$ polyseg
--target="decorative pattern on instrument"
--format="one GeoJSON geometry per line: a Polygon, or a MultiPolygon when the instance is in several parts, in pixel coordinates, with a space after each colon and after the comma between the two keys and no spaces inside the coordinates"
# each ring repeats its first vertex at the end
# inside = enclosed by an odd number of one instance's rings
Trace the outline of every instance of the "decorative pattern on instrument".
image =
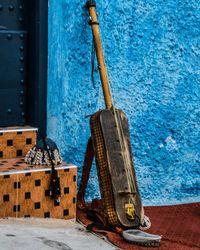
{"type": "Polygon", "coordinates": [[[120,227],[122,226],[119,222],[115,211],[113,198],[112,193],[111,181],[108,170],[106,155],[104,144],[103,137],[100,124],[99,115],[100,117],[100,112],[95,113],[91,118],[91,129],[93,141],[95,148],[95,153],[97,165],[98,176],[100,180],[101,186],[100,184],[100,189],[102,197],[104,207],[107,219],[109,224],[116,227],[120,227]]]}

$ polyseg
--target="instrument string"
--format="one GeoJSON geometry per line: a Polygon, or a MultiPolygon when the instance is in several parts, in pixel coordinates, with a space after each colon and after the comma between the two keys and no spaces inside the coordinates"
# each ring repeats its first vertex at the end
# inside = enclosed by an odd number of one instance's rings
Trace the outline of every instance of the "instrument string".
{"type": "MultiPolygon", "coordinates": [[[[125,163],[125,170],[128,181],[128,187],[130,190],[130,197],[132,197],[132,202],[135,203],[135,199],[131,196],[136,193],[136,188],[134,184],[134,181],[131,169],[130,158],[128,154],[127,156],[127,152],[129,152],[128,148],[127,147],[127,142],[125,146],[125,140],[122,139],[125,138],[125,137],[123,129],[119,115],[117,113],[115,106],[115,100],[113,96],[113,94],[111,90],[111,84],[108,80],[108,85],[110,90],[110,94],[112,99],[113,105],[113,109],[115,121],[118,133],[119,139],[120,147],[122,151],[122,156],[125,163]]],[[[109,79],[109,75],[108,75],[108,79],[109,79]]],[[[108,74],[108,71],[107,73],[108,74]]]]}
{"type": "Polygon", "coordinates": [[[95,88],[94,73],[95,69],[95,45],[94,38],[93,36],[92,43],[91,58],[91,80],[94,90],[95,88]]]}

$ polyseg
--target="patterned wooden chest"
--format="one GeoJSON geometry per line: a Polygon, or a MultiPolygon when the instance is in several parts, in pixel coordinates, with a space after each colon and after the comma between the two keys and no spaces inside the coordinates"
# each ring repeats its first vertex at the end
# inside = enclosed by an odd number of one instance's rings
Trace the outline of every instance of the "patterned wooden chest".
{"type": "Polygon", "coordinates": [[[33,217],[48,218],[71,219],[76,217],[76,184],[77,168],[73,165],[68,165],[64,163],[56,167],[60,178],[61,192],[61,200],[59,204],[53,201],[49,195],[49,190],[51,174],[50,168],[46,168],[43,166],[31,166],[26,164],[23,159],[18,158],[16,159],[12,159],[0,160],[0,215],[1,218],[10,217],[33,217]]]}
{"type": "Polygon", "coordinates": [[[0,128],[0,159],[21,157],[25,156],[28,151],[32,147],[36,144],[37,130],[37,128],[29,127],[30,126],[26,126],[24,127],[14,127],[0,128]]]}

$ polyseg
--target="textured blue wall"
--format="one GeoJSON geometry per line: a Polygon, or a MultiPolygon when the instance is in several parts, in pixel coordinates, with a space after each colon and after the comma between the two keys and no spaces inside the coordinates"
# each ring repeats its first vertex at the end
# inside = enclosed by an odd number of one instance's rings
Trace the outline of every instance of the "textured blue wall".
{"type": "MultiPolygon", "coordinates": [[[[114,98],[115,105],[125,111],[129,120],[135,164],[142,197],[145,204],[167,204],[199,200],[200,194],[200,132],[200,89],[199,85],[200,71],[199,63],[200,49],[200,22],[199,1],[193,0],[144,0],[126,1],[104,0],[97,3],[99,18],[107,65],[114,98]]],[[[92,37],[90,28],[88,24],[88,14],[84,6],[84,1],[72,0],[49,0],[49,69],[48,92],[48,135],[56,141],[61,150],[64,159],[69,163],[74,163],[78,165],[80,174],[87,140],[89,136],[89,119],[84,117],[104,107],[97,68],[95,72],[95,89],[91,82],[91,57],[92,37]]],[[[91,198],[98,195],[98,184],[94,166],[87,197],[91,198]]]]}

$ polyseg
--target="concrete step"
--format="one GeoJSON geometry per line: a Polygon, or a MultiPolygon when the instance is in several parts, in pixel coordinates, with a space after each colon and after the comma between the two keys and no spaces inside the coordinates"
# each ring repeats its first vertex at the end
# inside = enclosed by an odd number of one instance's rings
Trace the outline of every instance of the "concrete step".
{"type": "Polygon", "coordinates": [[[0,220],[0,232],[1,230],[0,239],[0,249],[5,250],[9,250],[13,249],[18,250],[37,250],[39,249],[46,250],[58,249],[69,250],[120,250],[106,241],[105,238],[102,239],[89,232],[86,231],[84,227],[74,221],[70,220],[44,219],[39,219],[29,218],[27,219],[16,219],[0,220]]]}

